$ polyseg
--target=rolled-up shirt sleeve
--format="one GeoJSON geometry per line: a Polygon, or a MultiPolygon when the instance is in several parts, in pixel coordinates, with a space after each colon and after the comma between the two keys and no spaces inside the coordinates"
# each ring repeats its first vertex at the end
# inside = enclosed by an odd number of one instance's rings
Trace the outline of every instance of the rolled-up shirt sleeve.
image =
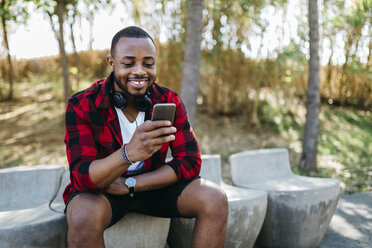
{"type": "Polygon", "coordinates": [[[194,177],[199,176],[201,165],[201,157],[198,143],[194,132],[189,122],[187,114],[184,106],[182,102],[178,96],[175,96],[170,102],[176,103],[176,112],[174,121],[173,126],[177,128],[177,132],[175,134],[175,140],[169,144],[171,149],[173,159],[165,164],[169,165],[173,170],[174,170],[179,180],[185,180],[190,179],[194,177]]]}
{"type": "Polygon", "coordinates": [[[65,119],[65,137],[64,141],[66,146],[66,150],[70,171],[71,182],[77,190],[82,191],[96,190],[97,188],[91,180],[89,174],[89,167],[92,162],[97,159],[97,150],[94,141],[94,134],[93,134],[90,122],[86,119],[86,113],[77,100],[71,97],[67,104],[65,119]]]}

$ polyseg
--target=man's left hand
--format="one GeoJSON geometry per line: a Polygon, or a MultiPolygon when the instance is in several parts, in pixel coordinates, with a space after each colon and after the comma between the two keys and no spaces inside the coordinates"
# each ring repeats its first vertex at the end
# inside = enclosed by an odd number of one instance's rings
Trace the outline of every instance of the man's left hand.
{"type": "Polygon", "coordinates": [[[129,193],[129,191],[128,187],[124,184],[125,178],[123,177],[119,177],[112,183],[107,187],[104,190],[106,193],[114,195],[124,195],[129,193]]]}

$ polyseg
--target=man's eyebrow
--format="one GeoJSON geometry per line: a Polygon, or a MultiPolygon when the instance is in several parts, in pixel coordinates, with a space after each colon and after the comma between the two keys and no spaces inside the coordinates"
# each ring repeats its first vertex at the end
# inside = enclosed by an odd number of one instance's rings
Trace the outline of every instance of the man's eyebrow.
{"type": "Polygon", "coordinates": [[[121,60],[126,59],[135,59],[135,56],[123,56],[121,59],[121,60]]]}
{"type": "MultiPolygon", "coordinates": [[[[127,55],[129,56],[124,56],[120,59],[122,60],[127,59],[134,59],[137,57],[133,56],[127,55]]],[[[155,59],[155,57],[153,56],[145,56],[144,59],[155,59]]]]}

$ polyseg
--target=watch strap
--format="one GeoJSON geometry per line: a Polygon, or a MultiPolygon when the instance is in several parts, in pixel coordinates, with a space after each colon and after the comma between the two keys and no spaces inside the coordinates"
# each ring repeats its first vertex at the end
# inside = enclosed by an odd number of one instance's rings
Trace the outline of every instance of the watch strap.
{"type": "Polygon", "coordinates": [[[129,187],[129,196],[132,197],[134,196],[134,187],[129,187]]]}

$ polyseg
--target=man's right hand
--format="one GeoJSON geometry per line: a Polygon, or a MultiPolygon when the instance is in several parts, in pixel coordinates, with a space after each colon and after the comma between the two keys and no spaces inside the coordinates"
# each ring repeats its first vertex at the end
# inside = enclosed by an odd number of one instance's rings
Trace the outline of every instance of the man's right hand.
{"type": "Polygon", "coordinates": [[[161,148],[162,144],[167,143],[174,140],[176,138],[173,134],[177,131],[175,127],[172,127],[170,121],[147,121],[137,127],[134,133],[132,138],[126,147],[126,151],[129,158],[132,162],[143,161],[150,157],[161,148]],[[161,136],[165,134],[167,136],[161,136]]]}

